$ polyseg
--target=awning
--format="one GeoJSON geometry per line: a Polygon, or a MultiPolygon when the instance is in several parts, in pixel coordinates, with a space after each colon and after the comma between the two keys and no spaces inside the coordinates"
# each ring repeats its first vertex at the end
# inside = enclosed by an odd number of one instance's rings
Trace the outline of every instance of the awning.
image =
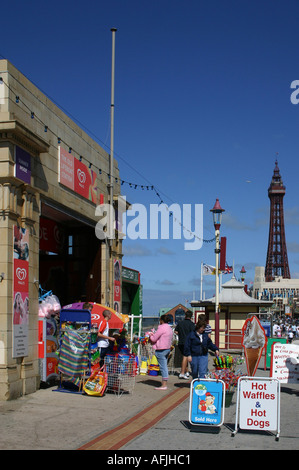
{"type": "MultiPolygon", "coordinates": [[[[109,310],[112,314],[111,318],[109,321],[109,329],[123,329],[124,325],[129,322],[129,316],[117,312],[113,309],[109,307],[99,304],[92,302],[87,302],[93,306],[91,313],[91,323],[99,324],[104,318],[102,314],[104,310],[109,310]]],[[[69,309],[82,310],[83,308],[84,302],[79,302],[70,304],[63,307],[63,309],[69,309]]]]}

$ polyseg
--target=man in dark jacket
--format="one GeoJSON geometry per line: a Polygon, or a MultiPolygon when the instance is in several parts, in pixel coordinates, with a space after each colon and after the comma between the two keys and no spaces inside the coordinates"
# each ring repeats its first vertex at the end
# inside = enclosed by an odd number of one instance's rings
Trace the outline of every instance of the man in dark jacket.
{"type": "Polygon", "coordinates": [[[209,349],[215,352],[217,357],[219,353],[217,346],[212,342],[207,333],[204,332],[206,325],[206,321],[200,320],[196,323],[195,330],[189,333],[186,339],[184,350],[184,355],[187,356],[187,360],[192,363],[191,364],[192,375],[193,379],[200,378],[204,378],[207,373],[208,369],[208,349],[209,349]]]}
{"type": "Polygon", "coordinates": [[[189,379],[189,374],[187,370],[188,368],[188,362],[187,358],[184,354],[184,347],[186,339],[189,333],[195,329],[195,325],[192,320],[192,312],[189,310],[185,312],[185,319],[180,321],[175,328],[175,332],[178,336],[178,348],[183,356],[181,367],[181,372],[179,375],[179,379],[189,379]]]}

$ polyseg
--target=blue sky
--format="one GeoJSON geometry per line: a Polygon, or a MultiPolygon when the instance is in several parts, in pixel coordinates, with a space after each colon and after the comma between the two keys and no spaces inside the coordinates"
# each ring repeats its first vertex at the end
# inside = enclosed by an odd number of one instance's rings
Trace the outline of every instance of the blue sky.
{"type": "MultiPolygon", "coordinates": [[[[299,41],[299,2],[294,0],[225,0],[206,1],[198,0],[164,0],[154,1],[120,0],[75,2],[54,0],[48,4],[30,0],[6,3],[2,8],[1,32],[4,39],[0,47],[0,57],[6,58],[70,115],[78,120],[106,150],[110,143],[111,28],[116,27],[115,96],[115,157],[118,161],[121,178],[136,184],[153,185],[166,204],[203,204],[204,239],[213,239],[214,231],[210,210],[218,197],[225,211],[221,228],[221,236],[227,236],[227,262],[234,265],[237,277],[243,264],[247,272],[245,282],[250,284],[254,277],[254,267],[265,265],[268,239],[269,203],[267,193],[277,157],[286,192],[284,200],[286,235],[291,276],[299,278],[299,247],[298,154],[299,106],[291,103],[291,82],[299,79],[298,45],[299,41]]],[[[123,265],[139,270],[144,288],[144,314],[155,315],[160,307],[169,307],[199,297],[201,261],[215,265],[214,243],[205,243],[199,251],[184,251],[184,240],[125,240],[123,265]]],[[[122,185],[123,193],[131,203],[150,205],[160,202],[155,192],[130,189],[128,185],[122,185]]],[[[206,298],[214,294],[214,276],[204,276],[206,298]]]]}

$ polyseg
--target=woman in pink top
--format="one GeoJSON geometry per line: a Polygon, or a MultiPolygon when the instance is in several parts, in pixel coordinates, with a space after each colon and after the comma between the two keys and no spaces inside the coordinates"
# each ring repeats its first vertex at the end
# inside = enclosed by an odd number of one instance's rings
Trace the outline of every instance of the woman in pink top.
{"type": "Polygon", "coordinates": [[[167,390],[168,373],[167,360],[171,348],[173,337],[173,331],[168,323],[172,320],[169,315],[165,314],[160,317],[160,324],[157,331],[150,336],[150,340],[153,344],[153,348],[158,361],[159,366],[162,377],[162,383],[160,387],[155,387],[156,390],[167,390]]]}

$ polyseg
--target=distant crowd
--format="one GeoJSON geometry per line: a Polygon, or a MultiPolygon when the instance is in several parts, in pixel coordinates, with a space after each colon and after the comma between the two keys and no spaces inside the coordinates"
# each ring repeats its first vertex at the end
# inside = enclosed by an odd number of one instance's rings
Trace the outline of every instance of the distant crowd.
{"type": "Polygon", "coordinates": [[[294,321],[295,322],[288,322],[283,320],[279,321],[278,319],[273,325],[273,337],[282,338],[287,338],[289,343],[291,343],[294,339],[299,338],[299,323],[294,321]]]}

